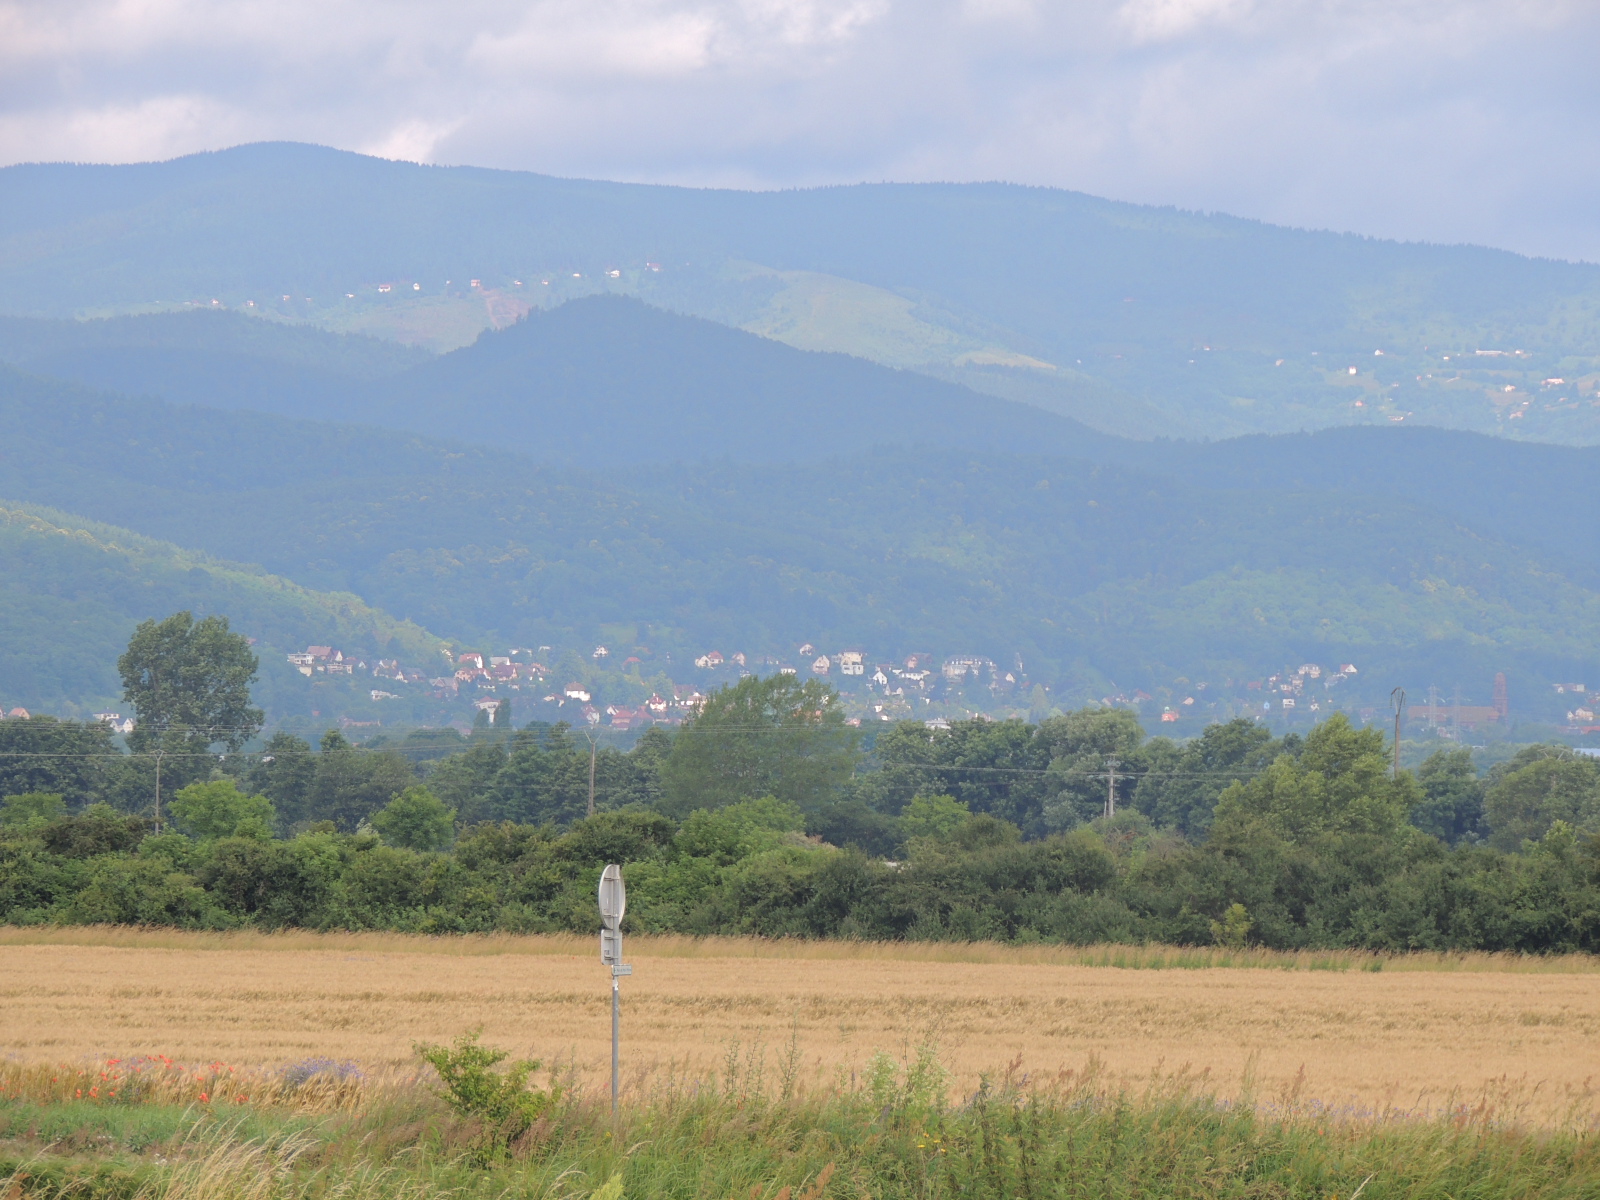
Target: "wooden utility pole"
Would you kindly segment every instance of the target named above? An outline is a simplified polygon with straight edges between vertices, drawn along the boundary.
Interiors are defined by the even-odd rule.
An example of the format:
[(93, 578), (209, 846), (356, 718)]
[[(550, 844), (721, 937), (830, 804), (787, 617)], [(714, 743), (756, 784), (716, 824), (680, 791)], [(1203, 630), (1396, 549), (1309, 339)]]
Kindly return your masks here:
[(1116, 769), (1120, 764), (1120, 760), (1114, 757), (1108, 757), (1106, 761), (1108, 788), (1104, 812), (1106, 819), (1115, 816), (1116, 806), (1115, 786), (1117, 778)]
[(155, 755), (155, 784), (154, 823), (155, 831), (158, 835), (162, 829), (161, 814), (161, 773), (164, 750), (158, 749)]
[(1396, 687), (1391, 694), (1395, 717), (1393, 758), (1392, 777), (1397, 779), (1400, 771), (1400, 762), (1402, 718), (1406, 697), (1403, 687)]
[(587, 816), (591, 818), (596, 815), (595, 782), (597, 745), (593, 732), (588, 732), (587, 736), (591, 745), (591, 760), (589, 766), (589, 780), (587, 810)]

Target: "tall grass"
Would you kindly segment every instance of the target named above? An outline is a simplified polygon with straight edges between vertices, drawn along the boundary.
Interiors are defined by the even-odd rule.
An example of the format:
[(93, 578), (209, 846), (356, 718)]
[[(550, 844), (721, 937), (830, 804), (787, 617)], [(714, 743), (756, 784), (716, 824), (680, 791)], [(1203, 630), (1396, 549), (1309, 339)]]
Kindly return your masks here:
[(374, 1090), (354, 1064), (316, 1058), (274, 1069), (236, 1067), (219, 1061), (187, 1065), (163, 1055), (110, 1060), (94, 1065), (0, 1062), (0, 1100), (45, 1105), (73, 1102), (114, 1106), (200, 1105), (221, 1108), (248, 1106), (290, 1107), (297, 1111), (318, 1113), (352, 1111), (369, 1102)]
[[(644, 958), (843, 960), (968, 963), (1006, 965), (1075, 965), (1140, 970), (1253, 969), (1317, 971), (1398, 971), (1600, 973), (1600, 956), (1582, 954), (1548, 955), (1478, 952), (1418, 952), (1387, 954), (1358, 950), (1275, 951), (1261, 948), (1191, 947), (1156, 945), (1015, 945), (987, 942), (892, 942), (638, 935), (629, 938), (629, 956)], [(575, 934), (420, 935), (393, 933), (320, 933), (304, 930), (201, 932), (119, 926), (0, 926), (0, 946), (76, 945), (134, 949), (245, 951), (322, 951), (472, 956), (594, 956), (594, 938)]]
[[(1331, 1111), (1290, 1088), (1277, 1095), (1224, 1102), (1184, 1073), (1154, 1077), (1136, 1090), (1111, 1083), (1095, 1064), (1037, 1079), (1013, 1063), (967, 1094), (951, 1095), (938, 1060), (927, 1050), (899, 1059), (880, 1054), (861, 1072), (823, 1071), (803, 1079), (798, 1057), (730, 1048), (720, 1069), (706, 1075), (640, 1074), (629, 1080), (619, 1112), (612, 1114), (608, 1096), (569, 1084), (563, 1099), (490, 1160), (482, 1156), (482, 1128), (446, 1107), (425, 1083), (352, 1081), (311, 1119), (300, 1095), (260, 1089), (248, 1104), (229, 1109), (193, 1101), (179, 1108), (183, 1088), (115, 1104), (98, 1101), (101, 1111), (163, 1110), (179, 1115), (167, 1140), (138, 1150), (80, 1140), (68, 1159), (16, 1132), (0, 1143), (0, 1199), (77, 1196), (84, 1200), (487, 1200), (621, 1200), (625, 1197), (708, 1200), (1102, 1200), (1265, 1200), (1300, 1197), (1578, 1200), (1600, 1195), (1600, 1140), (1590, 1096), (1577, 1097), (1565, 1121), (1534, 1127), (1515, 1088), (1491, 1091), (1426, 1112), (1397, 1109)], [(0, 1099), (0, 1117), (17, 1105), (85, 1113), (86, 1100)]]

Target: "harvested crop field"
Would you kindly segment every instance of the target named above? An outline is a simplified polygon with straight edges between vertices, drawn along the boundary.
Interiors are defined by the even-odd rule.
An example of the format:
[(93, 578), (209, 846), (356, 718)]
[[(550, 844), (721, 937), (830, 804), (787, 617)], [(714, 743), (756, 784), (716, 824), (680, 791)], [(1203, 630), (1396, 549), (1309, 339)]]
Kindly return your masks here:
[[(1138, 1086), (1153, 1076), (1190, 1075), (1207, 1090), (1236, 1095), (1248, 1077), (1260, 1099), (1292, 1095), (1358, 1111), (1439, 1108), (1490, 1094), (1541, 1118), (1593, 1111), (1600, 1053), (1600, 979), (1591, 960), (1508, 961), (1489, 958), (1379, 961), (1362, 957), (1190, 956), (1131, 950), (1121, 961), (1259, 964), (1142, 969), (1089, 964), (1113, 960), (1109, 953), (969, 947), (838, 947), (639, 938), (627, 947), (637, 973), (623, 981), (625, 1074), (637, 1088), (653, 1074), (707, 1072), (763, 1046), (770, 1067), (794, 1037), (809, 1074), (858, 1071), (880, 1049), (897, 1055), (933, 1040), (962, 1087), (1015, 1061), (1032, 1074), (1094, 1068)], [(599, 1077), (609, 1061), (609, 979), (586, 938), (434, 939), (352, 935), (238, 936), (15, 930), (0, 932), (0, 981), (5, 1053), (16, 1061), (69, 1061), (161, 1053), (181, 1060), (270, 1065), (322, 1056), (380, 1066), (410, 1064), (413, 1041), (439, 1041), (482, 1025), (485, 1040)]]

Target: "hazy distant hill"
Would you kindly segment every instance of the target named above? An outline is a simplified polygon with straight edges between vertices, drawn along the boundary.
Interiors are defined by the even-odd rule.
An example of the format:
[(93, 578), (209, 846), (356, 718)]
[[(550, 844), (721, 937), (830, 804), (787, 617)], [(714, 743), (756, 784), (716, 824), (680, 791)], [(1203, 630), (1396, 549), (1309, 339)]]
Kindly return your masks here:
[(363, 400), (328, 415), (503, 447), (548, 462), (594, 467), (620, 463), (730, 459), (743, 462), (814, 461), (883, 446), (922, 446), (1091, 456), (1112, 440), (1070, 419), (906, 371), (897, 371), (844, 355), (807, 352), (698, 318), (672, 314), (624, 297), (593, 297), (532, 314), (506, 330), (486, 332), (476, 343), (363, 390)]
[[(1516, 536), (1546, 518), (1549, 491), (1508, 486), (1521, 473), (1553, 479), (1592, 471), (1600, 451), (1528, 446), (1499, 473), (1488, 455), (1478, 487), (1502, 498), (1495, 510), (1454, 486), (1456, 460), (1491, 440), (1423, 430), (1343, 431), (1209, 448), (1117, 445), (1102, 460), (952, 449), (857, 452), (812, 464), (631, 467), (628, 472), (555, 469), (506, 452), (389, 431), (112, 397), (0, 371), (0, 493), (67, 508), (222, 557), (253, 561), (309, 587), (347, 592), (445, 636), (534, 645), (630, 638), (677, 656), (716, 646), (787, 655), (799, 641), (862, 646), (885, 657), (917, 650), (1025, 659), (1030, 674), (1072, 696), (1153, 682), (1266, 673), (1289, 662), (1355, 659), (1375, 685), (1468, 684), (1508, 669), (1522, 688), (1600, 668), (1600, 599), (1588, 564)], [(1409, 469), (1390, 487), (1384, 466), (1399, 458)]]
[(1037, 404), (1119, 433), (1226, 435), (1405, 420), (1577, 443), (1600, 442), (1600, 267), (1541, 261), (1485, 249), (1402, 244), (1103, 201), (1073, 193), (1005, 185), (877, 185), (755, 194), (562, 180), (522, 173), (398, 164), (309, 146), (269, 144), (139, 166), (26, 165), (0, 170), (0, 311), (59, 316), (217, 302), (312, 319), (335, 329), (376, 331), (442, 349), (532, 307), (599, 290), (622, 291), (813, 349), (841, 350)]
[(339, 402), (368, 383), (429, 360), (428, 352), (377, 338), (332, 333), (310, 325), (263, 320), (235, 312), (206, 310), (118, 317), (84, 321), (43, 318), (0, 317), (0, 360), (33, 372), (129, 395), (156, 395), (183, 402), (312, 416), (325, 413), (330, 402)]
[(136, 623), (187, 608), (199, 615), (225, 613), (236, 630), (254, 638), (263, 661), (262, 697), (270, 704), (283, 698), (284, 652), (323, 642), (426, 664), (437, 661), (440, 642), (415, 625), (396, 621), (351, 595), (315, 592), (260, 570), (173, 546), (129, 531), (45, 508), (0, 501), (0, 699), (8, 707), (42, 705), (57, 713), (115, 701), (120, 689), (115, 663)]
[(751, 462), (816, 460), (875, 446), (912, 445), (1076, 454), (1097, 453), (1113, 440), (1067, 418), (907, 371), (898, 371), (845, 355), (807, 352), (700, 318), (671, 313), (625, 297), (594, 296), (533, 313), (503, 331), (486, 331), (474, 344), (436, 358), (381, 341), (222, 313), (201, 312), (77, 322), (0, 318), (0, 361), (110, 391), (296, 417), (352, 421), (517, 450), (542, 461), (580, 466), (728, 458)]

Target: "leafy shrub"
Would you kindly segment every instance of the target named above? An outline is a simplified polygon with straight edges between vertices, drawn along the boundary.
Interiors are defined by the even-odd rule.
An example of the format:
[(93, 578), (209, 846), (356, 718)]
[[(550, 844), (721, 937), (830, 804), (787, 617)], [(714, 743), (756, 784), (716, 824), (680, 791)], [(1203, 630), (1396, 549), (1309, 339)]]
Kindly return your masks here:
[(239, 836), (264, 839), (269, 837), (276, 818), (274, 807), (268, 797), (243, 793), (231, 778), (191, 783), (175, 793), (168, 807), (168, 813), (174, 825), (187, 834), (202, 840)]
[(426, 787), (418, 785), (407, 789), (371, 817), (371, 825), (388, 845), (425, 852), (442, 850), (448, 845), (454, 833), (455, 811), (449, 808)]
[(482, 1162), (497, 1158), (536, 1121), (560, 1100), (559, 1088), (553, 1085), (548, 1091), (530, 1087), (527, 1078), (542, 1065), (537, 1059), (512, 1061), (503, 1074), (492, 1069), (509, 1057), (509, 1051), (479, 1045), (480, 1029), (459, 1036), (452, 1046), (418, 1044), (414, 1047), (420, 1057), (435, 1069), (443, 1085), (442, 1097), (459, 1116), (481, 1122), (484, 1130), (475, 1147)]

